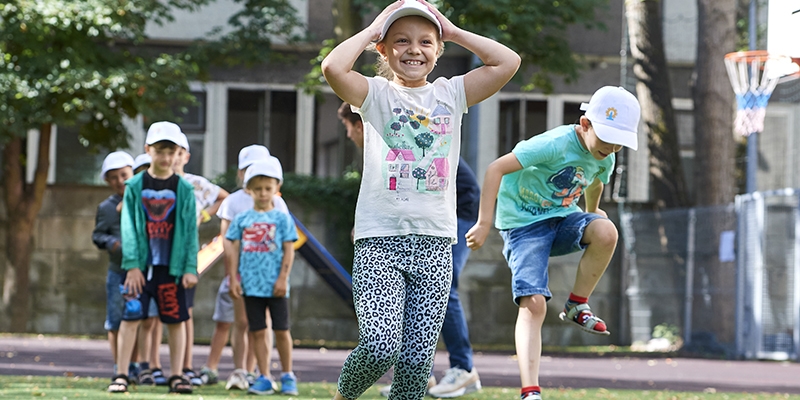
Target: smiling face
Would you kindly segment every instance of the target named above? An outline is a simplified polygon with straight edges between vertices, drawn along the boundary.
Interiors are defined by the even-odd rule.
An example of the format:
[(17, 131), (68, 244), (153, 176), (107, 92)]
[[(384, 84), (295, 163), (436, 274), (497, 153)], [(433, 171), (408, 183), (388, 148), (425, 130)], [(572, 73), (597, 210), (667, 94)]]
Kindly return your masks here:
[(132, 168), (128, 166), (122, 168), (110, 170), (106, 172), (105, 179), (108, 184), (117, 195), (123, 196), (125, 188), (125, 181), (130, 178), (133, 174)]
[(442, 46), (436, 26), (427, 19), (417, 16), (407, 16), (399, 19), (392, 24), (383, 40), (376, 45), (376, 49), (386, 60), (394, 75), (394, 82), (404, 87), (420, 87), (426, 84), (428, 75), (435, 65)]
[(605, 142), (598, 138), (590, 121), (583, 115), (580, 120), (579, 129), (577, 129), (578, 137), (581, 142), (584, 146), (592, 155), (596, 160), (603, 160), (611, 154), (621, 150), (623, 146), (618, 144), (613, 144)]

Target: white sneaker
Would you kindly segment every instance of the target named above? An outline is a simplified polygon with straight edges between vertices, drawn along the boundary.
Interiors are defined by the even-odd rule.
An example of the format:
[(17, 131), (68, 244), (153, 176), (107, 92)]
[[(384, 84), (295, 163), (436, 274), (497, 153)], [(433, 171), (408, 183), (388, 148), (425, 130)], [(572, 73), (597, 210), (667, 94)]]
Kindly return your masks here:
[[(379, 392), (381, 396), (385, 397), (389, 397), (389, 395), (391, 388), (391, 384), (383, 387), (379, 389)], [(431, 375), (428, 380), (427, 389), (429, 390), (436, 385), (436, 378), (432, 375)]]
[(226, 390), (236, 389), (243, 390), (247, 390), (250, 386), (247, 380), (247, 371), (243, 369), (236, 369), (230, 375), (226, 384)]
[(471, 372), (455, 367), (445, 370), (445, 374), (439, 384), (429, 389), (429, 395), (438, 398), (452, 398), (461, 396), (470, 393), (475, 392), (481, 389), (481, 384), (479, 376), (474, 366)]

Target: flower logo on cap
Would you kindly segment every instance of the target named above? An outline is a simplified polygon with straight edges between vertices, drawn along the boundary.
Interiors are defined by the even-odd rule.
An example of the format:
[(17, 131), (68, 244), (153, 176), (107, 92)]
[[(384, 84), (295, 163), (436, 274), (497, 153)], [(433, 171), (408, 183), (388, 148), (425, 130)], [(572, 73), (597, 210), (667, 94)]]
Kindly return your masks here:
[(618, 112), (616, 108), (612, 107), (609, 107), (605, 112), (606, 118), (607, 120), (614, 121), (614, 119), (618, 116)]

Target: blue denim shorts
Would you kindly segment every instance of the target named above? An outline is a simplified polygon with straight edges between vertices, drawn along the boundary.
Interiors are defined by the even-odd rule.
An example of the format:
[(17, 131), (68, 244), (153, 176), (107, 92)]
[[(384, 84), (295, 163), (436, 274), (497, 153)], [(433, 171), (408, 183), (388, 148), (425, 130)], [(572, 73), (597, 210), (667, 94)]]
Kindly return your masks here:
[(539, 294), (544, 296), (548, 301), (552, 296), (548, 286), (549, 282), (548, 269), (549, 257), (564, 255), (583, 250), (586, 246), (581, 243), (584, 230), (593, 220), (603, 218), (602, 216), (592, 213), (577, 212), (564, 217), (559, 217), (543, 220), (526, 226), (499, 231), (504, 241), (503, 253), (512, 272), (512, 293), (514, 302), (518, 305), (521, 297)]
[[(119, 330), (120, 324), (122, 320), (125, 304), (119, 286), (124, 283), (127, 271), (117, 272), (109, 270), (107, 276), (106, 286), (107, 298), (107, 307), (106, 319), (104, 325), (104, 329), (108, 331), (114, 331)], [(158, 316), (158, 310), (154, 298), (150, 302), (148, 310), (148, 317), (153, 317)]]

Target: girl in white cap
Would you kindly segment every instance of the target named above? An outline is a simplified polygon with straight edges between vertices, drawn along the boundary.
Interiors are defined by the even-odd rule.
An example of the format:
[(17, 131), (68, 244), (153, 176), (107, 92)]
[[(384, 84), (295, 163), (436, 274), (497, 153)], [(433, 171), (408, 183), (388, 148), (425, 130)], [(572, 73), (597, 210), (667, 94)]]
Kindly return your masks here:
[[(538, 379), (541, 352), (541, 329), (547, 309), (546, 302), (553, 296), (548, 288), (548, 258), (556, 256), (583, 250), (574, 285), (560, 318), (590, 333), (609, 336), (606, 323), (592, 313), (587, 301), (613, 256), (618, 236), (616, 228), (599, 205), (604, 186), (608, 183), (615, 164), (615, 154), (624, 146), (636, 150), (640, 108), (637, 99), (623, 88), (607, 86), (600, 89), (580, 108), (586, 111), (577, 124), (561, 126), (518, 143), (512, 151), (490, 164), (485, 175), (481, 197), (478, 221), (466, 235), (467, 245), (475, 251), (483, 245), (491, 227), (496, 203), (498, 215), (495, 224), (504, 241), (504, 253), (512, 273), (512, 293), (519, 308), (515, 332), (515, 339), (522, 386), (521, 395), (522, 400), (541, 400), (541, 392)], [(585, 192), (585, 213), (578, 206), (578, 201)]]
[[(322, 69), (327, 82), (341, 99), (351, 104), (364, 121), (364, 170), (355, 219), (355, 256), (353, 270), (353, 289), (360, 334), (359, 343), (344, 364), (335, 398), (358, 398), (393, 365), (395, 370), (389, 398), (421, 399), (425, 394), (438, 338), (445, 315), (452, 274), (451, 246), (457, 239), (455, 178), (460, 146), (460, 128), (463, 115), (467, 109), (499, 91), (517, 71), (521, 60), (516, 53), (500, 43), (459, 28), (445, 18), (435, 7), (424, 1), (407, 0), (392, 3), (365, 29), (340, 44), (323, 60)], [(464, 75), (427, 81), (448, 40), (476, 54), (484, 64)], [(380, 77), (366, 77), (352, 69), (356, 60), (372, 43), (379, 56)]]

